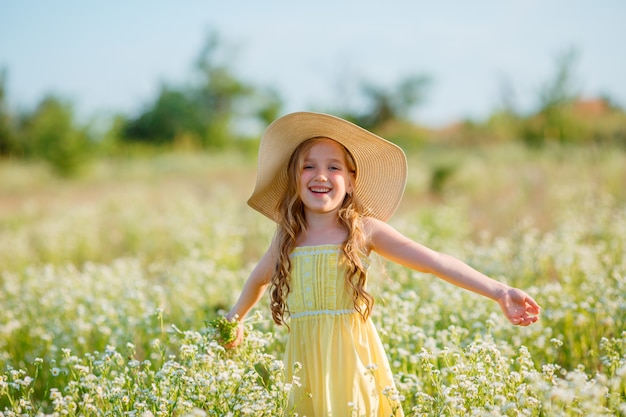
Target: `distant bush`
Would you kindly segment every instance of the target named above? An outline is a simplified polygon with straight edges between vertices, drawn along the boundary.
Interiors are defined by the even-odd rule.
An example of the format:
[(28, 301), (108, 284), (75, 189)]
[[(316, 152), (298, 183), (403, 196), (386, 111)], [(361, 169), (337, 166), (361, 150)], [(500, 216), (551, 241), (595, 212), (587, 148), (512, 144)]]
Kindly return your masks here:
[(88, 133), (84, 128), (76, 127), (73, 112), (71, 105), (55, 97), (48, 97), (42, 101), (33, 113), (23, 117), (20, 129), (17, 145), (24, 156), (34, 159), (41, 159), (49, 163), (53, 170), (58, 174), (64, 176), (70, 176), (76, 174), (85, 162), (92, 148)]
[(171, 145), (178, 147), (214, 150), (232, 147), (242, 135), (238, 128), (247, 121), (251, 120), (267, 124), (277, 117), (282, 104), (280, 99), (276, 93), (255, 87), (237, 77), (226, 62), (222, 62), (219, 58), (222, 47), (217, 35), (213, 34), (208, 37), (195, 65), (194, 82), (182, 86), (164, 85), (153, 103), (147, 105), (141, 114), (126, 119), (120, 131), (120, 140), (126, 143), (144, 143), (154, 145)]
[[(626, 146), (626, 114), (622, 109), (603, 98), (597, 99), (578, 99), (556, 108), (544, 109), (533, 114), (525, 116), (506, 111), (494, 112), (484, 124), (465, 124), (459, 128), (455, 135), (456, 142), (467, 142), (479, 132), (483, 141), (491, 142), (520, 141), (530, 147), (537, 148), (552, 143), (587, 145), (617, 145)], [(479, 139), (470, 141), (476, 143)]]
[(12, 122), (12, 117), (9, 111), (6, 99), (6, 89), (5, 85), (6, 81), (6, 70), (0, 70), (0, 157), (13, 154), (15, 147), (15, 140)]

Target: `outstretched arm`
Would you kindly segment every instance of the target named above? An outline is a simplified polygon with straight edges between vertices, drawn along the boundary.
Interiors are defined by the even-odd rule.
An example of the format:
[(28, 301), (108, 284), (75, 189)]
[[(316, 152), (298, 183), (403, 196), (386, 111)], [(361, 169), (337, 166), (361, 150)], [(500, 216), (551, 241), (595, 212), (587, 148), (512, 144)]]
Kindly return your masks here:
[(526, 326), (537, 321), (540, 308), (533, 298), (523, 291), (492, 279), (483, 274), (461, 261), (451, 256), (437, 252), (417, 243), (406, 237), (384, 222), (371, 218), (366, 221), (366, 230), (370, 237), (371, 248), (382, 256), (392, 261), (420, 272), (431, 273), (453, 284), (497, 301), (506, 317), (512, 324)]
[[(262, 297), (270, 282), (271, 276), (274, 266), (274, 257), (271, 247), (262, 257), (251, 273), (245, 284), (237, 302), (226, 316), (227, 320), (237, 320), (241, 322)], [(244, 334), (242, 325), (238, 325), (236, 340), (224, 346), (228, 348), (235, 347), (243, 341)]]

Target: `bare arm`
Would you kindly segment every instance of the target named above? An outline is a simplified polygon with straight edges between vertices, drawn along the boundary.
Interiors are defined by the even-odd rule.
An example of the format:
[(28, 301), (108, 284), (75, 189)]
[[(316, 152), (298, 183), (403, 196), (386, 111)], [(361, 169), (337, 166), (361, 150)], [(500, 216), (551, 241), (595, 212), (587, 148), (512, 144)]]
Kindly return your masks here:
[[(227, 320), (237, 320), (241, 322), (262, 297), (270, 283), (271, 275), (274, 268), (274, 252), (271, 247), (262, 257), (251, 273), (245, 284), (237, 302), (226, 316)], [(243, 326), (239, 325), (236, 339), (225, 347), (231, 348), (236, 346), (244, 340)]]
[(433, 274), (457, 286), (482, 295), (498, 302), (504, 314), (511, 323), (525, 326), (537, 321), (540, 307), (530, 296), (521, 290), (492, 279), (474, 269), (465, 263), (451, 256), (437, 252), (409, 239), (384, 222), (369, 218), (365, 226), (370, 237), (371, 248), (382, 256), (394, 262), (418, 271)]

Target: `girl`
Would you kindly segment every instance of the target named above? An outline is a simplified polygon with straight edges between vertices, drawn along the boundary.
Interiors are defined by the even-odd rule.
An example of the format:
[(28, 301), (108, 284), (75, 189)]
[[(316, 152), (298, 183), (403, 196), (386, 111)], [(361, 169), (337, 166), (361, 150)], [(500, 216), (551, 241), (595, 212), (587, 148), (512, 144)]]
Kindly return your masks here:
[[(269, 287), (272, 317), (277, 324), (287, 324), (290, 332), (285, 351), (286, 381), (292, 380), (294, 368), (300, 368), (295, 375), (300, 380), (291, 393), (288, 411), (311, 417), (376, 416), (402, 416), (402, 409), (393, 394), (395, 387), (386, 355), (370, 316), (375, 301), (367, 291), (368, 254), (373, 251), (392, 261), (421, 272), (431, 273), (453, 284), (495, 300), (511, 323), (524, 326), (536, 322), (540, 307), (527, 293), (491, 279), (451, 256), (436, 252), (407, 238), (386, 223), (399, 204), (406, 182), (407, 165), (405, 155), (399, 147), (347, 121), (329, 115), (303, 112), (284, 116), (270, 125), (261, 139), (257, 183), (248, 204), (277, 223), (277, 231), (270, 246), (250, 275), (236, 304), (226, 317), (241, 322)], [(240, 324), (236, 340), (226, 347), (234, 347), (243, 341), (243, 328)]]

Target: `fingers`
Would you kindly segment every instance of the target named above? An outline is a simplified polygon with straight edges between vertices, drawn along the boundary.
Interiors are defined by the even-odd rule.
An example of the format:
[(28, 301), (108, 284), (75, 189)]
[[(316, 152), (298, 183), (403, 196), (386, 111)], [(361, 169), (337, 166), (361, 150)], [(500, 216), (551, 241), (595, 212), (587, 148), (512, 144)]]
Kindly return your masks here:
[(538, 316), (534, 315), (528, 315), (524, 317), (523, 317), (519, 323), (518, 324), (518, 325), (523, 326), (527, 326), (531, 324), (536, 322), (538, 320)]
[(243, 341), (243, 337), (239, 337), (239, 335), (237, 338), (229, 343), (222, 345), (227, 349), (231, 349), (236, 347)]
[(501, 306), (508, 320), (514, 325), (523, 326), (527, 326), (533, 323), (537, 322), (540, 311), (540, 307), (534, 299), (520, 289), (513, 289), (508, 295), (499, 300)]
[(539, 317), (538, 316), (540, 309), (538, 305), (534, 306), (527, 304), (525, 304), (520, 311), (519, 309), (513, 314), (509, 318), (510, 322), (515, 325), (523, 326), (527, 326), (538, 321)]
[(527, 326), (533, 323), (537, 322), (541, 308), (537, 302), (533, 298), (523, 291), (519, 289), (513, 288), (508, 297), (503, 300), (502, 306), (508, 319), (512, 324), (522, 326)]
[(527, 295), (526, 296), (525, 301), (528, 306), (530, 307), (529, 311), (530, 311), (534, 314), (539, 314), (541, 309), (541, 308), (535, 300), (531, 297)]

